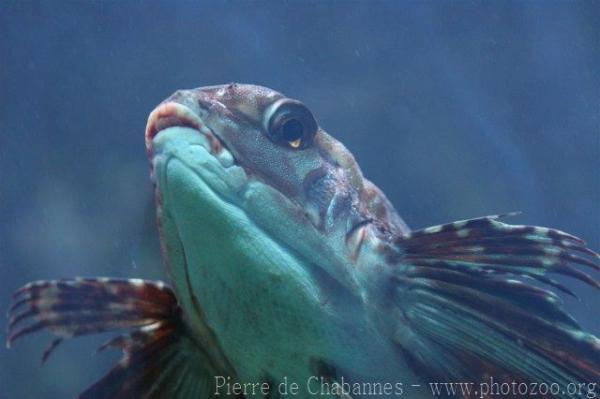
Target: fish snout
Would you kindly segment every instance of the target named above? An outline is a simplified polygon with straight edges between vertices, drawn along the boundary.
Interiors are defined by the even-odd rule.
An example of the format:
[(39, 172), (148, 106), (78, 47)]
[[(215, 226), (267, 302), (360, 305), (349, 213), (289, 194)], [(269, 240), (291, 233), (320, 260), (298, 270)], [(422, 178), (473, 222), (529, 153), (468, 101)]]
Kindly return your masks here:
[(187, 127), (195, 130), (206, 138), (209, 144), (208, 149), (213, 156), (219, 156), (223, 149), (220, 141), (203, 122), (199, 115), (186, 105), (176, 101), (169, 100), (160, 104), (150, 113), (145, 130), (145, 143), (148, 156), (152, 158), (153, 152), (153, 140), (161, 131), (171, 127)]

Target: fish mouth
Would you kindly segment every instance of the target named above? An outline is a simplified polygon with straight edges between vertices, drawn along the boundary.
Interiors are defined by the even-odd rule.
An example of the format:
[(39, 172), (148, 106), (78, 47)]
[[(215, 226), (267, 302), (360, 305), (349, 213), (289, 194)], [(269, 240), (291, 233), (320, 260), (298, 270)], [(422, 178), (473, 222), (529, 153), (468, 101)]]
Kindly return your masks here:
[(224, 167), (230, 167), (235, 161), (231, 153), (213, 131), (205, 125), (199, 115), (186, 105), (173, 101), (163, 102), (150, 113), (145, 130), (145, 143), (148, 156), (151, 159), (154, 153), (153, 148), (153, 140), (160, 132), (171, 127), (186, 127), (194, 129), (206, 139), (206, 148), (209, 153), (223, 164)]
[(162, 201), (161, 176), (172, 161), (176, 159), (192, 172), (223, 200), (240, 204), (242, 200), (245, 189), (248, 183), (248, 177), (245, 171), (236, 161), (232, 153), (214, 132), (203, 122), (201, 109), (194, 110), (194, 104), (185, 105), (177, 101), (170, 101), (161, 104), (151, 112), (146, 128), (145, 137), (147, 154), (150, 162), (150, 172), (151, 180), (157, 185), (157, 200)]

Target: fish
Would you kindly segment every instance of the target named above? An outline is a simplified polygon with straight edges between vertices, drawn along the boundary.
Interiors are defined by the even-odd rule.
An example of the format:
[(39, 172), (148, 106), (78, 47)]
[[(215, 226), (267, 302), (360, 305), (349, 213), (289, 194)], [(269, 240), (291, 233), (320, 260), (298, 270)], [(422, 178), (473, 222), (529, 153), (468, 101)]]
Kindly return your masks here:
[[(351, 152), (322, 128), (305, 104), (266, 87), (234, 83), (177, 91), (151, 111), (144, 134), (155, 192), (157, 223), (168, 282), (100, 277), (34, 281), (15, 291), (9, 314), (7, 346), (22, 337), (45, 329), (56, 337), (41, 356), (44, 362), (64, 339), (112, 331), (116, 335), (98, 349), (122, 349), (122, 358), (107, 374), (80, 394), (79, 398), (264, 398), (299, 397), (360, 398), (385, 389), (381, 396), (432, 397), (427, 385), (433, 382), (494, 382), (529, 387), (552, 383), (562, 388), (542, 396), (567, 398), (597, 396), (600, 377), (600, 339), (583, 329), (563, 308), (562, 295), (576, 295), (559, 276), (567, 276), (599, 289), (600, 256), (576, 236), (551, 228), (505, 223), (512, 214), (487, 216), (414, 230), (409, 228), (382, 191), (363, 175)], [(565, 392), (569, 384), (590, 384), (587, 391)], [(482, 390), (448, 396), (490, 397)]]

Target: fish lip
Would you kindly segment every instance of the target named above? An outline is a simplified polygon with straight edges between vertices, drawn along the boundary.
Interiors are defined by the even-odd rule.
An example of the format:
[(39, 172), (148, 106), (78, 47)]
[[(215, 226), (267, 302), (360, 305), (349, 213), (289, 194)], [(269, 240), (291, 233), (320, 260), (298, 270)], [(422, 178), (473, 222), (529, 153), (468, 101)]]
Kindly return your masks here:
[(200, 117), (191, 109), (185, 105), (175, 101), (167, 101), (156, 107), (149, 115), (145, 131), (145, 143), (148, 156), (152, 159), (153, 153), (153, 140), (159, 132), (170, 127), (190, 127), (206, 137), (209, 143), (209, 151), (213, 156), (218, 157), (224, 149), (224, 145), (218, 137), (205, 125)]

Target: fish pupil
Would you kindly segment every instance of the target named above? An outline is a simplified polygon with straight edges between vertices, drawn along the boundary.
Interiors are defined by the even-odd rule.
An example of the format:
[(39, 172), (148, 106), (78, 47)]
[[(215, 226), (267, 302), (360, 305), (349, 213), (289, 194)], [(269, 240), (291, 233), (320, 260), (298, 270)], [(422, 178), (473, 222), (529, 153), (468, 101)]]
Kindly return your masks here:
[(296, 119), (290, 119), (284, 123), (281, 129), (282, 135), (285, 140), (289, 142), (293, 142), (298, 140), (302, 138), (304, 130), (302, 123)]

